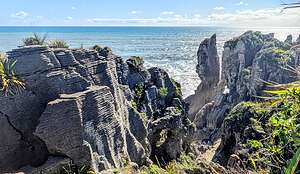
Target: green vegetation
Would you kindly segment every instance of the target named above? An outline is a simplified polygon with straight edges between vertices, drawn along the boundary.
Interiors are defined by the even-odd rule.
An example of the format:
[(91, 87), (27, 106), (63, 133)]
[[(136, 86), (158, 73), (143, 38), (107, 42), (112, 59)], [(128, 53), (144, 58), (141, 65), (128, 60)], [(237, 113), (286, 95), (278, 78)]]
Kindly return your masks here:
[(23, 39), (23, 42), (24, 46), (37, 45), (44, 45), (47, 37), (46, 33), (44, 36), (41, 36), (36, 33), (34, 33), (33, 36)]
[(1, 90), (5, 96), (10, 95), (12, 95), (18, 93), (20, 90), (25, 88), (25, 83), (16, 75), (14, 71), (14, 67), (16, 63), (16, 61), (12, 62), (9, 61), (5, 55), (1, 55), (0, 53), (0, 76)]
[(192, 171), (197, 171), (200, 167), (197, 163), (195, 159), (193, 159), (193, 157), (189, 155), (182, 154), (178, 160), (176, 161), (172, 161), (167, 165), (164, 167), (159, 166), (161, 165), (156, 165), (154, 164), (148, 167), (142, 167), (140, 174), (179, 174), (184, 172), (182, 171), (191, 171), (191, 173), (193, 173)]
[(100, 45), (96, 45), (92, 47), (92, 49), (98, 52), (99, 52), (103, 49)]
[(172, 83), (173, 83), (176, 88), (176, 92), (175, 90), (176, 94), (177, 97), (182, 96), (182, 92), (180, 91), (182, 91), (180, 83), (179, 83), (173, 79), (171, 78)]
[[(300, 163), (300, 149), (299, 147), (297, 151), (294, 155), (292, 159), (288, 162), (288, 166), (285, 170), (285, 173), (288, 174), (292, 174), (296, 173), (297, 167)], [(299, 141), (298, 143), (300, 143)]]
[(96, 173), (91, 167), (83, 166), (85, 165), (81, 166), (77, 166), (72, 164), (68, 164), (70, 165), (63, 167), (60, 171), (55, 173), (56, 174), (96, 174)]
[(54, 48), (69, 48), (69, 45), (63, 40), (54, 40), (49, 42), (49, 47)]
[(289, 52), (289, 51), (279, 48), (274, 49), (272, 50), (274, 54), (281, 55), (290, 53)]
[(130, 103), (131, 108), (133, 108), (135, 110), (139, 109), (138, 108), (137, 104), (135, 100), (131, 100)]
[(162, 97), (166, 97), (168, 94), (168, 89), (164, 87), (161, 87), (159, 90), (159, 96)]
[[(254, 170), (259, 171), (269, 168), (274, 173), (280, 173), (285, 172), (289, 174), (294, 174), (299, 168), (300, 128), (300, 87), (293, 85), (290, 87), (278, 90), (266, 91), (266, 92), (274, 97), (270, 100), (260, 103), (245, 102), (242, 106), (249, 107), (248, 112), (252, 114), (250, 121), (256, 138), (248, 139), (244, 145), (246, 147), (250, 148), (248, 159), (249, 164)], [(287, 166), (286, 170), (281, 166)], [(290, 162), (287, 161), (291, 158)]]
[(139, 101), (142, 97), (143, 97), (145, 89), (144, 90), (144, 85), (142, 83), (138, 83), (135, 88), (134, 91), (135, 91), (135, 95)]
[(276, 60), (275, 58), (275, 61), (282, 62), (282, 63), (286, 63), (290, 61), (292, 56), (289, 50), (285, 50), (280, 48), (277, 48), (272, 50), (273, 54), (275, 54), (277, 58)]
[(138, 67), (143, 65), (144, 64), (144, 60), (143, 57), (135, 56), (133, 56), (129, 58), (128, 61), (130, 61), (134, 66)]

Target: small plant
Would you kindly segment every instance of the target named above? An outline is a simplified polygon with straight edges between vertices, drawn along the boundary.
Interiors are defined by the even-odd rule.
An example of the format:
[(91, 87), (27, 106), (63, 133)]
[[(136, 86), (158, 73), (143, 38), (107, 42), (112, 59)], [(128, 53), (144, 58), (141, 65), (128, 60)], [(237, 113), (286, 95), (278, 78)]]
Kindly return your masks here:
[(79, 166), (71, 164), (68, 165), (62, 168), (59, 172), (55, 173), (56, 174), (96, 174), (96, 172), (90, 167), (83, 165), (84, 166)]
[(33, 36), (23, 39), (23, 42), (24, 46), (37, 45), (44, 45), (47, 37), (46, 33), (44, 36), (41, 36), (36, 33), (34, 33)]
[(247, 143), (250, 147), (254, 149), (258, 149), (263, 147), (263, 144), (257, 140), (248, 140), (248, 143)]
[(127, 62), (136, 67), (139, 67), (143, 65), (144, 64), (144, 60), (143, 57), (135, 56), (130, 57), (127, 61)]
[(182, 96), (182, 92), (180, 91), (182, 91), (180, 83), (179, 83), (173, 79), (171, 79), (171, 81), (174, 85), (176, 87), (176, 91), (175, 92), (176, 96), (180, 96), (178, 97)]
[(16, 61), (12, 62), (9, 61), (5, 55), (1, 55), (0, 53), (0, 80), (2, 88), (1, 89), (5, 96), (10, 95), (16, 94), (17, 93), (21, 90), (25, 88), (25, 83), (16, 75), (14, 71), (14, 67), (16, 63)]
[(296, 171), (299, 164), (300, 166), (300, 149), (299, 147), (297, 151), (294, 155), (293, 158), (289, 161), (288, 166), (285, 170), (285, 173), (288, 174), (292, 174), (296, 173)]
[(164, 87), (163, 87), (159, 89), (159, 96), (162, 97), (166, 97), (168, 94), (168, 89)]
[(288, 51), (283, 49), (277, 48), (272, 50), (274, 54), (281, 55), (289, 53), (288, 52)]
[(130, 102), (130, 106), (135, 110), (139, 109), (138, 108), (136, 101), (132, 100)]
[(92, 47), (92, 49), (98, 52), (99, 52), (103, 49), (100, 45), (96, 45)]
[(139, 99), (141, 99), (144, 94), (144, 85), (142, 83), (138, 83), (140, 84), (137, 84), (134, 90), (135, 92), (136, 97)]
[(69, 45), (63, 40), (54, 40), (49, 42), (49, 47), (54, 48), (69, 48)]

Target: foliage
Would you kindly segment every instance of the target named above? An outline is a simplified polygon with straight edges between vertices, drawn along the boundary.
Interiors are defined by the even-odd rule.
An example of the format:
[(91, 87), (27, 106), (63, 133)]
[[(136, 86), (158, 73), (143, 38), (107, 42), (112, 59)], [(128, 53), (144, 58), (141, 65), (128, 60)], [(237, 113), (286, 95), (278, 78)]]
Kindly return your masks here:
[(145, 166), (141, 168), (141, 170), (140, 174), (167, 174), (166, 170), (158, 166), (158, 165), (153, 164), (148, 167)]
[(194, 171), (195, 169), (199, 168), (199, 166), (196, 161), (191, 155), (182, 154), (177, 161), (172, 161), (169, 163), (164, 167), (162, 167), (158, 165), (152, 165), (148, 167), (142, 167), (141, 172), (141, 174), (179, 174), (186, 170)]
[(55, 173), (56, 174), (96, 174), (96, 173), (91, 167), (83, 166), (85, 165), (81, 166), (78, 166), (71, 164), (68, 165), (62, 168), (59, 172)]
[(49, 42), (49, 46), (52, 48), (69, 48), (69, 45), (63, 40), (54, 40)]
[(44, 45), (47, 37), (47, 35), (45, 34), (42, 36), (41, 36), (36, 33), (34, 33), (33, 36), (23, 39), (23, 42), (24, 46), (37, 45)]
[(276, 54), (274, 55), (278, 58), (277, 59), (273, 59), (276, 61), (286, 63), (290, 61), (292, 56), (289, 50), (285, 50), (280, 48), (276, 48), (272, 50), (273, 54)]
[(99, 45), (95, 45), (91, 48), (94, 50), (98, 52), (100, 52), (103, 48)]
[(168, 89), (164, 87), (163, 87), (159, 89), (159, 96), (162, 97), (166, 97), (168, 94)]
[(25, 83), (15, 74), (14, 70), (15, 64), (16, 66), (16, 61), (12, 62), (7, 59), (6, 56), (0, 54), (0, 74), (1, 90), (5, 96), (10, 95), (16, 94), (17, 93), (21, 90), (25, 88)]
[(295, 153), (293, 157), (289, 162), (288, 166), (285, 170), (285, 173), (288, 174), (292, 174), (296, 173), (297, 166), (300, 164), (300, 149), (299, 147), (296, 153)]
[(176, 94), (176, 96), (182, 96), (182, 92), (180, 91), (182, 91), (180, 83), (179, 83), (173, 79), (171, 79), (172, 82), (176, 88), (176, 92), (175, 90)]
[(130, 57), (127, 61), (130, 62), (136, 67), (142, 66), (144, 64), (144, 60), (143, 57), (135, 56)]
[(144, 94), (144, 85), (142, 83), (138, 83), (135, 87), (134, 92), (135, 90), (135, 94), (138, 100), (141, 99)]
[[(254, 129), (257, 138), (248, 139), (245, 145), (251, 148), (248, 156), (249, 164), (254, 170), (258, 170), (266, 168), (270, 168), (273, 173), (280, 173), (284, 172), (283, 166), (287, 166), (289, 167), (285, 170), (293, 173), (298, 167), (299, 171), (299, 152), (297, 152), (293, 158), (294, 153), (300, 148), (300, 117), (299, 115), (300, 111), (300, 88), (295, 85), (281, 89), (268, 91), (265, 92), (273, 96), (274, 97), (270, 100), (257, 104), (249, 102), (244, 104), (251, 108), (250, 111), (253, 115), (250, 120), (253, 127), (259, 127)], [(287, 163), (288, 159), (292, 159), (291, 162)]]
[(138, 108), (136, 101), (132, 100), (130, 101), (130, 105), (133, 109), (137, 110)]
[(263, 147), (263, 145), (260, 141), (256, 140), (248, 140), (248, 143), (247, 144), (254, 149), (258, 149)]

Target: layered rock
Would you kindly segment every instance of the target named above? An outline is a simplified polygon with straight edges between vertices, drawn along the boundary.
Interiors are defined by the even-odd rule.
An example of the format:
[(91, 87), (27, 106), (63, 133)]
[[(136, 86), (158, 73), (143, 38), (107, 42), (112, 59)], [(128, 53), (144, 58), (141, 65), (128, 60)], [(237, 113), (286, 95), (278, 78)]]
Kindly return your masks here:
[[(204, 89), (206, 77), (201, 78), (202, 81), (198, 89), (193, 97), (187, 100), (190, 104), (190, 118), (196, 118), (195, 122), (202, 127), (213, 129), (220, 128), (221, 125), (229, 110), (241, 101), (258, 100), (257, 96), (261, 96), (264, 95), (262, 90), (267, 88), (267, 82), (285, 83), (295, 81), (298, 75), (282, 67), (297, 67), (299, 63), (298, 57), (293, 56), (288, 50), (292, 46), (274, 38), (273, 34), (264, 35), (259, 32), (254, 32), (250, 31), (225, 43), (222, 60), (222, 77), (218, 86), (214, 83), (212, 83), (215, 88)], [(200, 44), (199, 52), (202, 52), (200, 58), (205, 59), (207, 51), (202, 49), (201, 46), (207, 44), (207, 39)], [(210, 49), (208, 52), (214, 53), (215, 55), (209, 57), (217, 57), (216, 46), (210, 46), (205, 49)], [(207, 66), (206, 68), (211, 69), (212, 67)], [(209, 40), (214, 40), (214, 36)], [(198, 74), (201, 77), (203, 73)], [(200, 60), (198, 64), (202, 64)], [(218, 76), (214, 75), (216, 79)]]
[[(16, 61), (15, 72), (26, 84), (26, 89), (13, 96), (0, 96), (0, 103), (2, 103), (0, 125), (0, 173), (18, 171), (29, 173), (52, 172), (70, 162), (79, 166), (83, 165), (90, 166), (96, 171), (121, 167), (130, 162), (140, 165), (151, 164), (150, 156), (156, 155), (156, 145), (158, 140), (154, 138), (159, 134), (161, 129), (167, 129), (181, 143), (171, 152), (167, 152), (172, 160), (183, 148), (190, 124), (185, 113), (186, 107), (180, 96), (175, 94), (181, 93), (180, 89), (176, 87), (177, 83), (172, 81), (163, 70), (155, 69), (146, 70), (141, 63), (136, 70), (129, 61), (125, 62), (119, 57), (113, 54), (110, 49), (93, 50), (77, 49), (73, 50), (67, 49), (52, 49), (42, 46), (32, 46), (18, 49), (8, 52), (8, 60)], [(136, 86), (143, 83), (142, 95), (137, 102), (138, 106), (134, 108), (132, 100), (136, 98)], [(162, 86), (168, 91), (165, 97), (159, 97), (159, 90)], [(170, 126), (169, 122), (159, 120), (172, 119), (178, 123), (176, 128)], [(167, 112), (171, 108), (180, 108), (182, 112), (174, 114)], [(176, 143), (170, 140), (172, 144)]]
[(220, 63), (219, 57), (217, 52), (216, 41), (216, 35), (214, 35), (210, 38), (204, 40), (200, 45), (197, 54), (198, 59), (198, 63), (196, 67), (196, 71), (198, 75), (201, 80), (201, 82), (196, 91), (195, 90), (195, 95), (193, 95), (187, 98), (186, 101), (190, 103), (189, 114), (191, 117), (191, 119), (196, 119), (194, 118), (199, 116), (199, 112), (203, 106), (211, 101), (215, 94), (218, 89), (216, 88), (220, 79)]
[[(274, 84), (280, 84), (293, 82), (299, 79), (298, 74), (295, 70), (299, 65), (299, 47), (296, 42), (292, 42), (290, 35), (284, 43), (276, 39), (273, 34), (264, 35), (259, 32), (254, 32), (250, 31), (225, 43), (222, 59), (222, 68), (221, 80), (218, 84), (212, 83), (214, 87), (208, 88), (203, 88), (208, 82), (209, 74), (205, 76), (197, 71), (202, 81), (194, 95), (186, 100), (190, 103), (190, 117), (199, 129), (195, 137), (199, 143), (202, 139), (202, 144), (210, 144), (217, 138), (221, 138), (221, 144), (214, 159), (227, 168), (233, 168), (241, 173), (245, 172), (241, 166), (240, 153), (246, 153), (243, 151), (238, 151), (241, 143), (249, 133), (249, 128), (253, 127), (250, 123), (249, 114), (241, 108), (237, 106), (235, 110), (231, 110), (242, 101), (260, 101), (262, 97), (268, 95), (263, 91), (269, 88)], [(201, 47), (206, 44), (208, 40), (214, 40), (215, 36), (205, 40), (200, 45), (199, 52), (202, 52), (200, 59), (198, 53), (198, 64), (203, 64), (201, 59), (206, 59), (207, 52), (216, 53), (210, 58), (217, 57), (216, 46), (206, 46), (205, 48), (211, 50), (207, 51)], [(229, 118), (237, 118), (232, 116), (237, 109), (241, 114), (239, 118), (232, 120)], [(206, 68), (213, 68), (208, 63)]]

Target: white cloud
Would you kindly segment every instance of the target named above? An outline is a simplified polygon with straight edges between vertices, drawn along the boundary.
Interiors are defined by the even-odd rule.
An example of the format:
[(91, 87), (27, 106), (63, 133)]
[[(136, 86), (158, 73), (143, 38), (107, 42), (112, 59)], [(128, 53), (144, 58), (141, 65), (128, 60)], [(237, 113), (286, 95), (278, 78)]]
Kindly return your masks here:
[(16, 13), (11, 15), (11, 17), (19, 19), (24, 19), (28, 17), (30, 15), (28, 13), (23, 11), (20, 11)]
[(73, 6), (70, 8), (73, 10), (77, 10), (77, 7)]
[(172, 11), (165, 11), (160, 14), (162, 15), (173, 15), (175, 13)]
[(286, 11), (283, 13), (281, 13), (281, 8), (271, 8), (269, 9), (251, 10), (235, 11), (237, 12), (227, 13), (214, 13), (208, 16), (209, 20), (214, 24), (222, 25), (243, 26), (262, 27), (266, 26), (273, 27), (295, 27), (300, 26), (300, 14), (296, 9), (292, 10)]
[(225, 10), (225, 8), (221, 6), (217, 7), (215, 7), (214, 10)]
[(73, 17), (69, 17), (71, 16), (67, 17), (64, 19), (68, 21), (73, 20)]
[(241, 6), (248, 6), (249, 4), (242, 1), (239, 2), (234, 5)]
[(209, 15), (204, 16), (197, 14), (187, 15), (183, 15), (171, 13), (163, 13), (166, 14), (173, 14), (171, 15), (164, 15), (160, 14), (159, 16), (151, 18), (93, 18), (88, 20), (88, 23), (94, 25), (214, 25), (222, 26), (255, 27), (300, 27), (300, 13), (296, 10), (289, 10), (282, 13), (280, 8), (269, 8), (271, 9), (249, 10), (243, 10), (230, 12), (226, 13), (222, 11), (223, 12), (215, 12)]
[(138, 12), (134, 10), (130, 12), (132, 13), (130, 14), (137, 14)]

